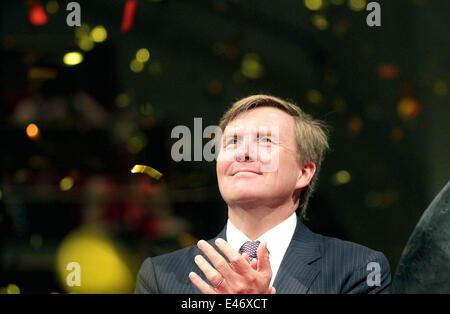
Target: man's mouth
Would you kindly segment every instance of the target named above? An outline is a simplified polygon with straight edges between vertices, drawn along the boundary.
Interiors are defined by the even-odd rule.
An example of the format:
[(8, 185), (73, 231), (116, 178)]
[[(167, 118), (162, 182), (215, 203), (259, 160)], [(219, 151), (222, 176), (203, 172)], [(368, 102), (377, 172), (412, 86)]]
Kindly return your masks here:
[(260, 175), (261, 173), (255, 170), (251, 169), (238, 169), (234, 171), (233, 170), (232, 176), (234, 176), (234, 175), (242, 173), (243, 174), (253, 174)]

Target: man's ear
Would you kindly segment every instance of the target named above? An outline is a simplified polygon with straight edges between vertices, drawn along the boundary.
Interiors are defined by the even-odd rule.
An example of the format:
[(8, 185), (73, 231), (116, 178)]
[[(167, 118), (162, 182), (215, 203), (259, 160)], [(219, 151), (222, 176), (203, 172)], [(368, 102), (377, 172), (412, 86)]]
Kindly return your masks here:
[(304, 187), (308, 185), (313, 177), (315, 173), (316, 169), (316, 167), (315, 163), (311, 162), (307, 163), (304, 163), (301, 168), (298, 175), (297, 180), (296, 188), (299, 189)]

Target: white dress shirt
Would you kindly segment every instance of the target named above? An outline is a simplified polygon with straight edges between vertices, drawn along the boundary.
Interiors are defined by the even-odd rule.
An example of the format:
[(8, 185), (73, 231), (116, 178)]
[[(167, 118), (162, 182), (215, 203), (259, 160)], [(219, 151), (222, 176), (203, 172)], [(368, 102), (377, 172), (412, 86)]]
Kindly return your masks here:
[[(285, 220), (262, 235), (256, 240), (267, 242), (267, 248), (269, 252), (269, 258), (272, 271), (272, 278), (270, 284), (272, 286), (282, 260), (294, 234), (297, 222), (297, 217), (295, 212)], [(231, 245), (233, 249), (239, 252), (240, 247), (246, 242), (251, 240), (233, 225), (228, 218), (226, 230), (226, 234), (227, 242)]]

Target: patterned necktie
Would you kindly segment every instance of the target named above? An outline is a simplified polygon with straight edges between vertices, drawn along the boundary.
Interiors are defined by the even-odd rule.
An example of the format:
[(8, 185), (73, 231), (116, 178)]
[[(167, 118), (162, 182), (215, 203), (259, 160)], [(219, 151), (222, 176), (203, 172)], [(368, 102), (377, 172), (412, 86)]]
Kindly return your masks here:
[(257, 256), (257, 249), (260, 243), (260, 241), (256, 240), (258, 241), (248, 241), (244, 243), (241, 247), (239, 251), (242, 255), (244, 252), (248, 254), (250, 263), (254, 258), (258, 257)]

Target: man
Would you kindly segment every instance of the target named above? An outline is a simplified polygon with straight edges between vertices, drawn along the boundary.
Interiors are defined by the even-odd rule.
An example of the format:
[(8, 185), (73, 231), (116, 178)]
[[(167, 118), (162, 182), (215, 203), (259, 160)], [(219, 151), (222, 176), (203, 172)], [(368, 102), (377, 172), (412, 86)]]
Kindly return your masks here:
[(223, 116), (220, 125), (223, 134), (216, 167), (220, 192), (228, 207), (228, 222), (217, 237), (208, 241), (200, 240), (197, 245), (160, 256), (146, 259), (139, 272), (136, 285), (136, 293), (361, 293), (388, 293), (391, 282), (389, 263), (383, 254), (357, 244), (312, 233), (295, 214), (298, 207), (301, 217), (305, 217), (308, 201), (317, 179), (324, 153), (328, 147), (327, 135), (323, 123), (312, 118), (295, 105), (276, 97), (265, 95), (253, 95), (237, 101)]

